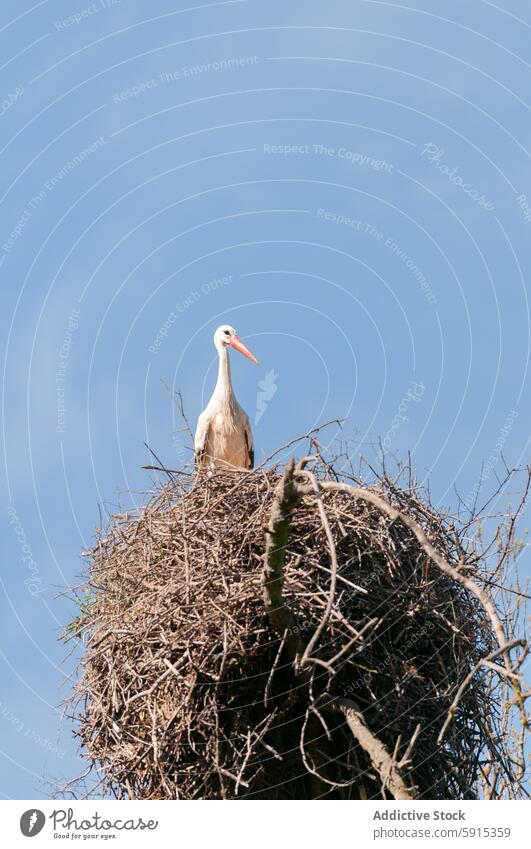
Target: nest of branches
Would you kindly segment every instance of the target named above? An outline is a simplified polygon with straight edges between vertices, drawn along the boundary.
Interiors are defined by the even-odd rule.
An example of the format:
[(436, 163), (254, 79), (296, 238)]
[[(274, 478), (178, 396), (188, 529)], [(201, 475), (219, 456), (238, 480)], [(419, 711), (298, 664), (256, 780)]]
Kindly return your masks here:
[(150, 492), (146, 505), (134, 515), (116, 515), (90, 551), (85, 593), (79, 614), (67, 634), (83, 639), (82, 670), (70, 704), (86, 759), (97, 770), (100, 792), (133, 799), (328, 798), (466, 799), (481, 793), (495, 798), (516, 781), (519, 768), (500, 727), (509, 698), (504, 688), (516, 688), (516, 700), (523, 703), (518, 670), (524, 656), (523, 642), (507, 632), (479, 573), (477, 550), (409, 479), (403, 487), (384, 475), (368, 481), (351, 471), (345, 474), (316, 456), (284, 469), (218, 472), (194, 476), (187, 470), (173, 472)]

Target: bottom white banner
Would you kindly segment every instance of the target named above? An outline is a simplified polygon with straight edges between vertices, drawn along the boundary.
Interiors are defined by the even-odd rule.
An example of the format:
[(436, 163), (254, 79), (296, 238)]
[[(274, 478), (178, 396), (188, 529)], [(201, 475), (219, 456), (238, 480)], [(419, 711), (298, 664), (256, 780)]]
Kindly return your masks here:
[(531, 810), (524, 802), (393, 802), (243, 801), (239, 804), (222, 802), (121, 801), (0, 801), (2, 817), (2, 847), (27, 846), (29, 841), (35, 839), (34, 847), (58, 846), (65, 842), (98, 845), (103, 841), (119, 847), (191, 845), (191, 841), (197, 841), (199, 846), (233, 849), (286, 849), (291, 845), (305, 849), (322, 849), (337, 840), (342, 849), (372, 846), (395, 846), (442, 847), (445, 841), (453, 847), (471, 847), (475, 845), (521, 847), (530, 845), (528, 820)]

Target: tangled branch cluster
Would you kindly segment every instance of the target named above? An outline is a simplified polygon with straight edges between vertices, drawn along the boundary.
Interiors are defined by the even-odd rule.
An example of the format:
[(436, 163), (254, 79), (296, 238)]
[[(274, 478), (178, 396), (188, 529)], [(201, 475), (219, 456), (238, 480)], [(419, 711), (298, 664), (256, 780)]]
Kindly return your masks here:
[(523, 706), (519, 675), (524, 643), (502, 627), (484, 584), (476, 538), (471, 545), (446, 516), (434, 509), (410, 480), (402, 487), (385, 476), (362, 481), (358, 472), (341, 473), (317, 456), (295, 468), (211, 473), (194, 478), (185, 471), (172, 473), (167, 484), (157, 486), (139, 515), (116, 515), (90, 554), (85, 592), (91, 595), (68, 632), (83, 639), (82, 667), (71, 707), (86, 758), (97, 771), (101, 791), (133, 799), (297, 798), (407, 798), (454, 799), (516, 795), (522, 776), (520, 742), (511, 743), (508, 687), (514, 687)]

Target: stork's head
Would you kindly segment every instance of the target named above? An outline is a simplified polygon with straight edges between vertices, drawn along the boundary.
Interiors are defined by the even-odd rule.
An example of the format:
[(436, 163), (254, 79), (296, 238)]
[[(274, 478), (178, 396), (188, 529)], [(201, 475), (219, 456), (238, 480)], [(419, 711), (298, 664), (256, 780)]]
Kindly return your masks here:
[(234, 328), (228, 325), (222, 325), (216, 329), (214, 336), (214, 343), (219, 352), (226, 346), (230, 346), (237, 350), (253, 361), (255, 364), (259, 362), (238, 336)]

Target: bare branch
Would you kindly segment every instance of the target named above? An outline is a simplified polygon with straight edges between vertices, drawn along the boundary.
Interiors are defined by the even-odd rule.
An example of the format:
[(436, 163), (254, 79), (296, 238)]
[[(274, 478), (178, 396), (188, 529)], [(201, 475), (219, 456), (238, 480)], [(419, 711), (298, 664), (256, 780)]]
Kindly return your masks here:
[(396, 800), (414, 800), (418, 797), (416, 791), (412, 788), (408, 787), (397, 764), (393, 759), (384, 745), (368, 727), (360, 709), (351, 699), (341, 698), (325, 702), (321, 707), (342, 713), (348, 726), (356, 740), (369, 757), (374, 767), (379, 773), (384, 788), (388, 788)]

